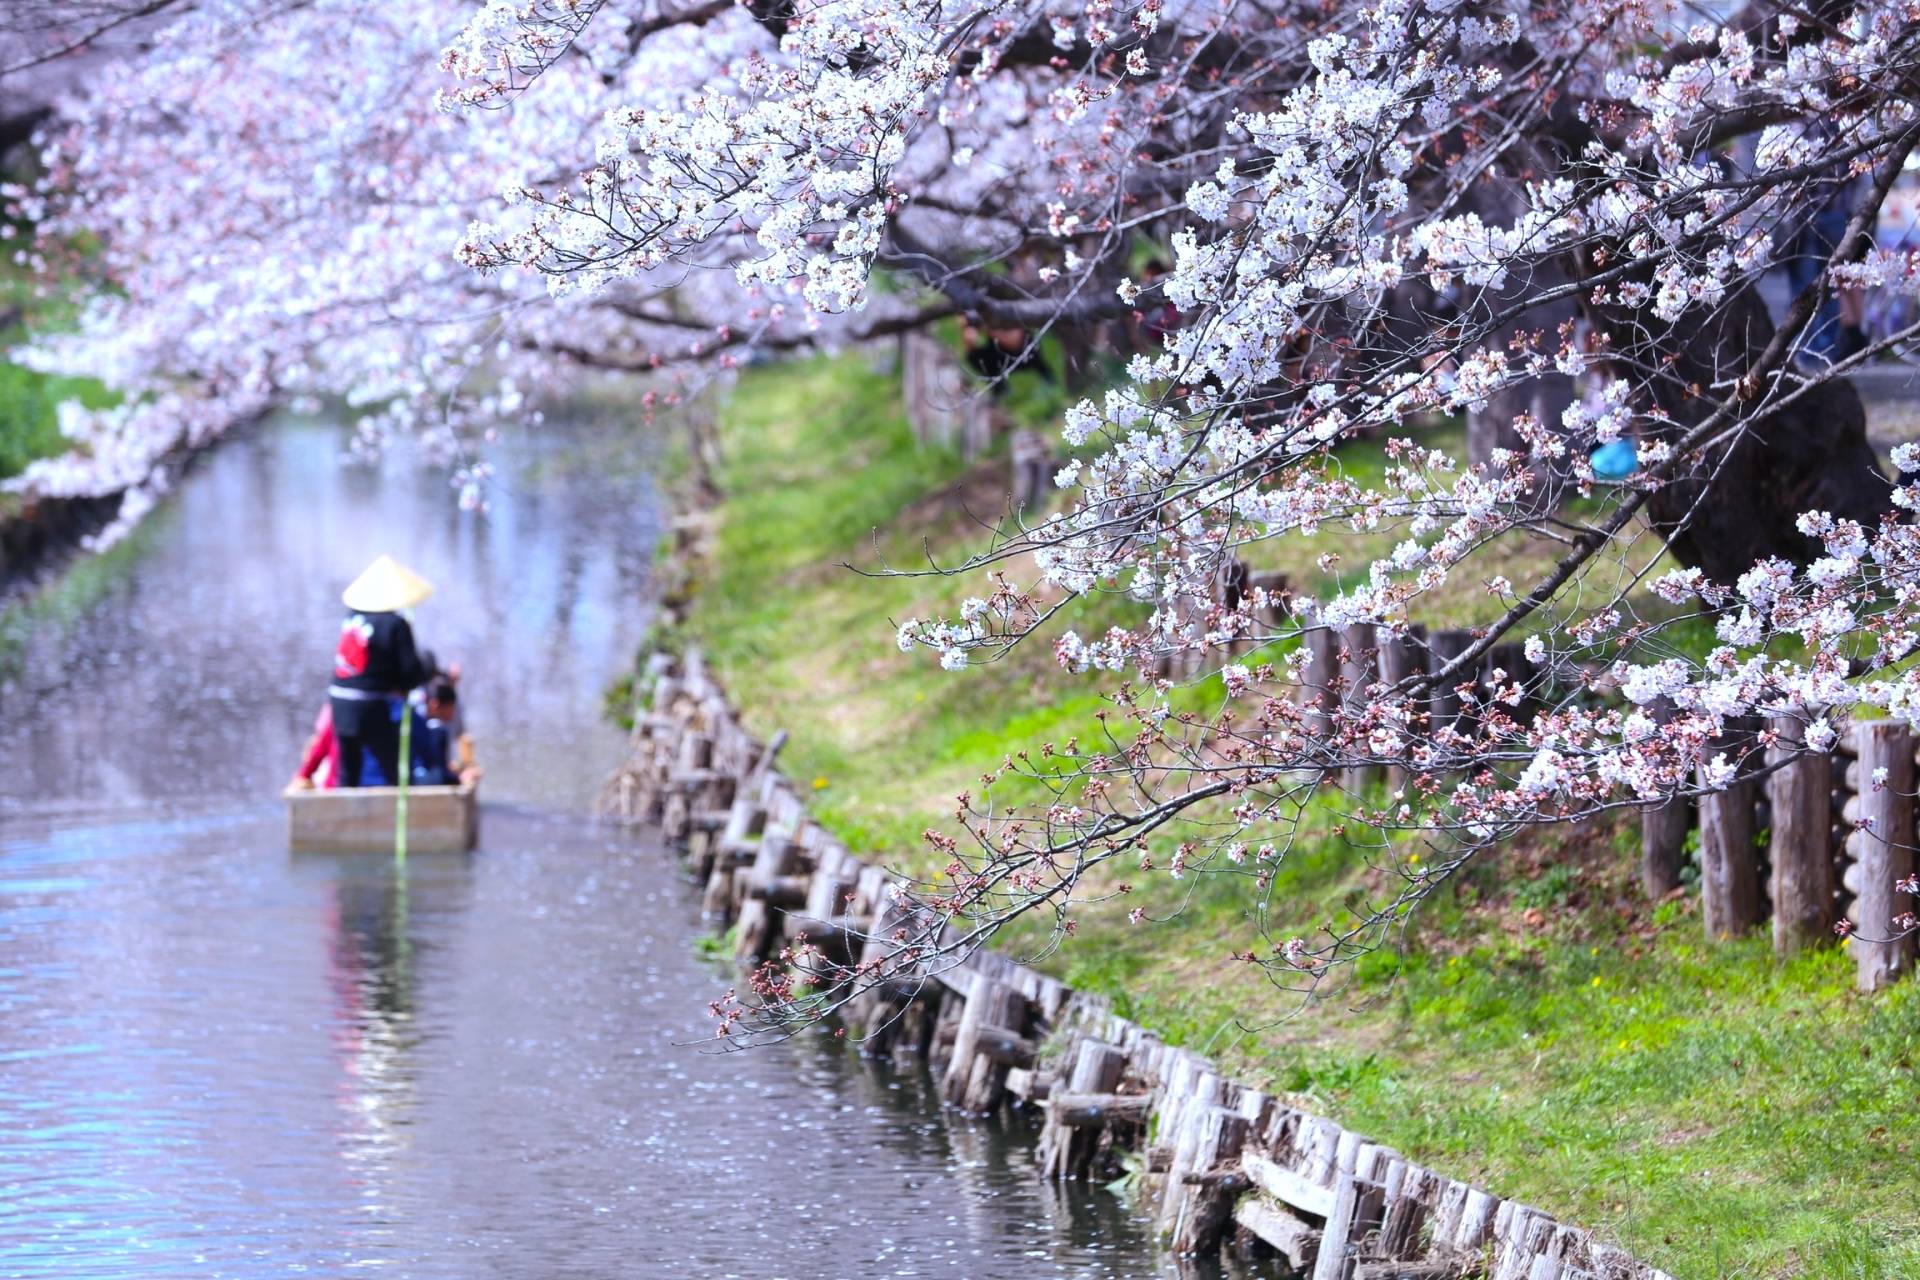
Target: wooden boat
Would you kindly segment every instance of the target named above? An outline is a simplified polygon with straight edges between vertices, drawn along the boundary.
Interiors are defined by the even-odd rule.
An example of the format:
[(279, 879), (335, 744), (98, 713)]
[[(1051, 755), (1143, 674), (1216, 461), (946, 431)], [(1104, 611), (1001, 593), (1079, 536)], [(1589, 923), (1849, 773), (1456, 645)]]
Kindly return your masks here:
[[(394, 846), (398, 787), (363, 787), (331, 789), (288, 789), (285, 793), (289, 848), (296, 852), (349, 852), (391, 850)], [(446, 786), (412, 786), (408, 788), (407, 845), (411, 852), (468, 851), (476, 846), (478, 830), (477, 784)]]

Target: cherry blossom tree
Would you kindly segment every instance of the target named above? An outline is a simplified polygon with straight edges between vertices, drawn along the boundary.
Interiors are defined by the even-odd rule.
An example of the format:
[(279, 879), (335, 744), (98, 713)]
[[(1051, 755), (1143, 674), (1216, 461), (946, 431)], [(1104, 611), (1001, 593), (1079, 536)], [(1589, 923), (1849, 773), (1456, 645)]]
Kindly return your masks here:
[[(890, 913), (882, 959), (801, 957), (816, 980), (805, 1000), (777, 966), (727, 1022), (779, 1028), (899, 972), (924, 973), (1035, 914), (1065, 938), (1093, 902), (1126, 903), (1146, 877), (1226, 879), (1264, 922), (1277, 869), (1329, 813), (1377, 870), (1371, 897), (1306, 935), (1260, 927), (1243, 956), (1279, 984), (1310, 989), (1391, 934), (1464, 863), (1517, 831), (1724, 786), (1780, 739), (1732, 731), (1757, 714), (1793, 720), (1798, 749), (1827, 750), (1858, 705), (1914, 720), (1915, 486), (1882, 474), (1849, 372), (1914, 342), (1912, 325), (1848, 349), (1835, 341), (1834, 302), (1850, 289), (1916, 290), (1920, 262), (1878, 235), (1880, 214), (1920, 140), (1920, 4), (1758, 2), (1735, 11), (1644, 0), (1519, 5), (1453, 0), (950, 0), (911, 7), (886, 0), (513, 0), (399, 7), (321, 0), (261, 18), (256, 6), (202, 4), (82, 106), (53, 152), (51, 229), (101, 231), (118, 290), (46, 358), (69, 367), (115, 361), (139, 396), (93, 437), (157, 442), (201, 411), (224, 418), (287, 394), (352, 393), (374, 432), (419, 429), (459, 444), (582, 365), (635, 369), (905, 330), (959, 312), (1035, 341), (1054, 331), (1120, 355), (1125, 371), (1065, 414), (1061, 509), (1008, 527), (969, 561), (927, 571), (983, 580), (949, 618), (905, 620), (896, 639), (956, 672), (1043, 644), (1069, 680), (1100, 681), (1112, 702), (1095, 736), (1016, 751), (930, 840), (948, 864)], [(1315, 633), (1402, 637), (1465, 586), (1490, 603), (1464, 650), (1394, 679), (1315, 662)], [(1333, 538), (1284, 591), (1219, 587), (1252, 563)], [(1445, 448), (1436, 420), (1472, 419), (1471, 448)], [(1407, 779), (1394, 790), (1341, 783), (1389, 766)], [(1381, 442), (1383, 467), (1347, 466), (1356, 439)], [(1220, 682), (1186, 693), (1165, 673), (1197, 666)], [(1511, 643), (1525, 662), (1485, 669)]]
[(5, 192), (10, 208), (41, 233), (17, 258), (50, 281), (93, 284), (77, 329), (42, 336), (14, 358), (46, 369), (98, 376), (126, 398), (111, 410), (64, 406), (62, 424), (76, 448), (33, 465), (7, 485), (37, 497), (127, 493), (110, 540), (148, 509), (183, 455), (274, 405), (340, 397), (355, 410), (359, 445), (372, 451), (401, 433), (422, 439), (449, 465), (466, 501), (481, 501), (491, 435), (536, 421), (543, 396), (565, 392), (589, 369), (650, 376), (642, 409), (678, 404), (697, 384), (654, 374), (679, 365), (723, 372), (748, 343), (783, 350), (855, 336), (913, 313), (907, 302), (842, 321), (754, 301), (722, 274), (682, 261), (592, 294), (554, 301), (538, 273), (506, 270), (484, 279), (454, 259), (460, 237), (528, 171), (574, 172), (610, 106), (674, 96), (682, 77), (728, 57), (696, 18), (657, 25), (647, 59), (626, 56), (630, 33), (614, 32), (547, 74), (542, 90), (480, 120), (443, 109), (441, 56), (471, 8), (454, 2), (385, 7), (352, 0), (204, 3), (189, 6), (103, 5), (39, 6), (8, 15), (53, 54), (96, 45), (127, 30), (116, 17), (139, 13), (142, 46), (90, 65), (40, 134), (42, 181)]
[[(1047, 636), (1067, 673), (1107, 672), (1113, 705), (1097, 738), (1013, 753), (929, 840), (948, 855), (873, 972), (798, 955), (817, 985), (800, 1001), (784, 963), (761, 975), (748, 1021), (812, 1014), (892, 971), (946, 963), (1023, 915), (1049, 911), (1062, 938), (1091, 900), (1123, 898), (1143, 875), (1235, 877), (1259, 908), (1315, 806), (1335, 805), (1383, 871), (1376, 896), (1312, 936), (1266, 936), (1243, 957), (1284, 985), (1309, 987), (1391, 933), (1468, 859), (1519, 830), (1726, 785), (1766, 746), (1826, 750), (1857, 703), (1909, 717), (1914, 488), (1881, 474), (1847, 371), (1913, 340), (1908, 327), (1843, 356), (1830, 341), (1829, 300), (1846, 287), (1911, 287), (1915, 262), (1874, 242), (1878, 213), (1918, 141), (1912, 5), (1755, 6), (1717, 23), (1673, 6), (1607, 2), (1526, 8), (1390, 2), (1355, 6), (797, 6), (757, 17), (780, 41), (668, 111), (619, 111), (580, 182), (517, 190), (514, 211), (470, 233), (461, 255), (481, 270), (538, 269), (561, 291), (593, 290), (748, 233), (742, 286), (793, 289), (820, 312), (859, 308), (877, 268), (918, 278), (960, 305), (1012, 323), (1097, 325), (1123, 307), (1171, 303), (1181, 318), (1160, 349), (1133, 356), (1124, 382), (1066, 415), (1068, 509), (1013, 531), (953, 573), (984, 573), (990, 588), (946, 620), (904, 622), (897, 638), (959, 671)], [(1399, 637), (1460, 577), (1479, 578), (1498, 609), (1462, 651), (1397, 680), (1312, 671), (1307, 630)], [(581, 9), (493, 5), (451, 62), (475, 107), (516, 100), (563, 58)], [(1352, 568), (1330, 555), (1283, 600), (1215, 589), (1236, 559), (1331, 528), (1392, 549)], [(1433, 415), (1489, 415), (1513, 440), (1466, 463), (1421, 438)], [(1223, 676), (1212, 711), (1176, 710), (1165, 662), (1197, 653)], [(1559, 557), (1528, 582), (1479, 569), (1519, 535), (1554, 542)], [(1135, 602), (1134, 620), (1088, 635), (1057, 627), (1083, 600), (1110, 592)], [(1384, 475), (1364, 482), (1342, 472), (1340, 446), (1361, 435), (1387, 439)], [(1171, 245), (1171, 271), (1144, 283), (1128, 270), (1136, 234)], [(1759, 293), (1766, 271), (1815, 258), (1777, 316)], [(1387, 765), (1410, 779), (1392, 794), (1338, 789), (1336, 780)], [(1727, 744), (1737, 722), (1760, 713), (1800, 724)], [(1507, 638), (1524, 639), (1524, 670), (1482, 670)], [(1453, 691), (1459, 713), (1435, 717), (1434, 691)]]

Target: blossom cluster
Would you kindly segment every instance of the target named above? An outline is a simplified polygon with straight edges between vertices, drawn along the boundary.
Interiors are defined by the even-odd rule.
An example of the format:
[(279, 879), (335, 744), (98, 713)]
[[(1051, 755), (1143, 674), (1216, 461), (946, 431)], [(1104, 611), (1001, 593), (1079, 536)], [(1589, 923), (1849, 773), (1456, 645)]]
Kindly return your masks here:
[[(0, 190), (7, 211), (38, 228), (9, 247), (21, 265), (90, 289), (72, 330), (43, 332), (9, 358), (50, 371), (96, 377), (123, 398), (120, 410), (62, 410), (71, 452), (32, 465), (7, 486), (31, 496), (130, 495), (118, 531), (138, 516), (176, 458), (275, 404), (343, 403), (353, 416), (357, 451), (375, 451), (404, 434), (451, 468), (461, 502), (483, 504), (487, 445), (501, 432), (538, 426), (544, 402), (569, 394), (593, 370), (636, 372), (650, 380), (647, 409), (681, 403), (695, 385), (674, 368), (702, 366), (722, 375), (746, 345), (836, 341), (840, 327), (746, 296), (724, 276), (640, 280), (587, 301), (552, 303), (540, 274), (505, 270), (483, 280), (457, 263), (454, 252), (473, 222), (498, 211), (501, 189), (522, 184), (528, 171), (566, 168), (612, 107), (718, 57), (695, 28), (664, 24), (650, 37), (654, 56), (611, 74), (600, 67), (628, 44), (585, 27), (597, 5), (552, 5), (548, 18), (575, 22), (570, 46), (583, 56), (543, 67), (538, 91), (504, 95), (476, 118), (439, 110), (443, 50), (473, 11), (451, 0), (372, 10), (351, 0), (273, 7), (215, 0), (172, 16), (154, 31), (151, 50), (92, 68), (40, 136), (41, 181)], [(509, 34), (531, 19), (526, 5), (495, 5), (473, 27)]]

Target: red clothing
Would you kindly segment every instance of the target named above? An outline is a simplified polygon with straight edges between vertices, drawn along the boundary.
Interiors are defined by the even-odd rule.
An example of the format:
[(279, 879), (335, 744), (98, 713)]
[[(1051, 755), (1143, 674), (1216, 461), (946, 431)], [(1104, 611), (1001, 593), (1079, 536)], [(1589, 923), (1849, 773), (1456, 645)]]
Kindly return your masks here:
[(336, 787), (340, 776), (340, 764), (338, 740), (333, 727), (331, 700), (323, 704), (315, 722), (312, 735), (307, 744), (297, 776), (313, 780), (322, 762), (326, 764), (326, 775), (315, 783), (318, 787), (329, 789)]

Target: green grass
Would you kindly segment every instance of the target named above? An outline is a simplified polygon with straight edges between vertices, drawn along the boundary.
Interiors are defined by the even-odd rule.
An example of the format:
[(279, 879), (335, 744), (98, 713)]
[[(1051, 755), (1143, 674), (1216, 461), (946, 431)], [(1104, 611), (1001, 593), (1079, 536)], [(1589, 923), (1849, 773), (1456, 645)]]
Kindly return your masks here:
[(1217, 906), (1130, 940), (1119, 925), (1085, 931), (1066, 974), (1080, 984), (1116, 994), (1125, 1013), (1220, 1058), (1245, 1079), (1264, 1083), (1428, 1163), (1593, 1228), (1679, 1277), (1913, 1276), (1920, 1273), (1914, 1170), (1920, 1139), (1920, 988), (1909, 982), (1871, 999), (1853, 992), (1851, 960), (1838, 948), (1775, 965), (1765, 936), (1709, 947), (1690, 902), (1658, 913), (1637, 897), (1615, 841), (1598, 831), (1583, 855), (1552, 847), (1515, 851), (1471, 874), (1458, 895), (1432, 906), (1406, 950), (1364, 963), (1341, 1000), (1302, 1012), (1224, 956), (1232, 914)]
[(44, 374), (8, 361), (7, 354), (27, 340), (32, 332), (71, 327), (77, 314), (70, 290), (44, 290), (7, 254), (0, 262), (0, 316), (12, 316), (12, 323), (0, 319), (0, 481), (18, 474), (32, 461), (56, 455), (71, 447), (58, 428), (57, 407), (62, 400), (75, 399), (90, 408), (107, 408), (120, 398), (95, 379)]
[[(896, 621), (947, 609), (962, 584), (942, 578), (867, 577), (840, 564), (876, 571), (883, 556), (899, 567), (924, 567), (922, 537), (951, 547), (986, 507), (987, 483), (964, 488), (969, 471), (953, 453), (918, 446), (899, 410), (897, 381), (850, 361), (820, 360), (746, 373), (724, 413), (722, 486), (727, 493), (712, 569), (698, 587), (690, 630), (763, 729), (788, 728), (794, 736), (782, 761), (813, 790), (815, 808), (858, 852), (916, 851), (928, 818), (968, 784), (1003, 741), (1042, 737), (1085, 719), (1097, 704), (1038, 681), (1031, 663), (1002, 663), (959, 677), (919, 655), (903, 655), (890, 643)], [(893, 530), (876, 545), (871, 538), (882, 525)], [(999, 471), (990, 460), (983, 468), (997, 484)]]
[(118, 400), (95, 379), (48, 375), (0, 360), (0, 480), (17, 474), (34, 460), (57, 455), (70, 446), (59, 431), (56, 408), (62, 400), (75, 399), (90, 408), (105, 408)]
[[(1367, 957), (1341, 993), (1306, 1010), (1232, 955), (1254, 944), (1255, 909), (1243, 880), (1146, 876), (1127, 903), (1178, 918), (1132, 927), (1116, 908), (1083, 912), (1077, 936), (1044, 963), (1082, 988), (1111, 995), (1122, 1012), (1427, 1163), (1584, 1224), (1681, 1278), (1919, 1276), (1920, 989), (1910, 982), (1872, 999), (1854, 993), (1847, 956), (1837, 949), (1776, 966), (1763, 939), (1708, 947), (1692, 900), (1646, 902), (1632, 875), (1638, 830), (1629, 822), (1545, 830), (1482, 859), (1421, 913), (1404, 949)], [(811, 793), (817, 815), (862, 855), (925, 871), (922, 830), (951, 824), (952, 798), (1010, 751), (1087, 729), (1098, 686), (1058, 678), (1042, 645), (962, 676), (892, 646), (894, 621), (946, 612), (976, 584), (939, 578), (864, 578), (835, 565), (915, 564), (980, 544), (1004, 486), (992, 459), (976, 467), (916, 445), (899, 410), (897, 381), (848, 358), (749, 371), (721, 415), (725, 491), (713, 560), (688, 623), (758, 732), (791, 731), (785, 764)], [(1308, 837), (1277, 875), (1268, 920), (1277, 932), (1309, 925), (1371, 877), (1315, 808)], [(1330, 533), (1301, 547), (1277, 541), (1260, 551), (1278, 565), (1309, 567)], [(1437, 604), (1470, 621), (1483, 606), (1466, 587)], [(1551, 549), (1504, 548), (1515, 581)], [(1365, 445), (1341, 457), (1354, 472), (1379, 465)], [(1218, 686), (1204, 683), (1181, 698), (1202, 706)], [(1017, 949), (1041, 937), (1029, 930), (1008, 940)], [(1346, 537), (1350, 568), (1365, 552)]]

